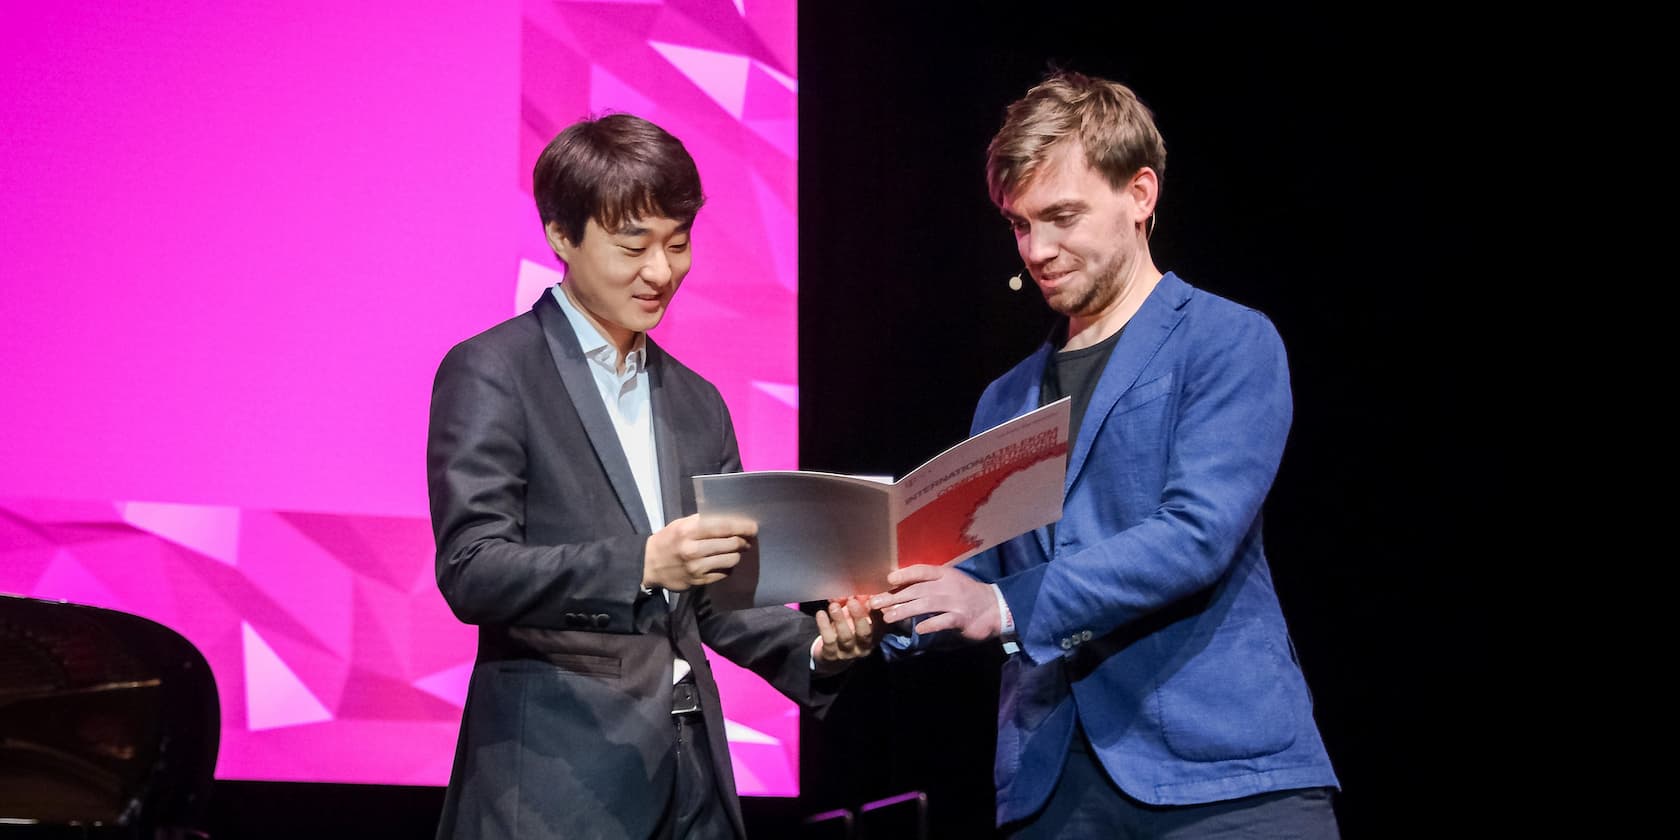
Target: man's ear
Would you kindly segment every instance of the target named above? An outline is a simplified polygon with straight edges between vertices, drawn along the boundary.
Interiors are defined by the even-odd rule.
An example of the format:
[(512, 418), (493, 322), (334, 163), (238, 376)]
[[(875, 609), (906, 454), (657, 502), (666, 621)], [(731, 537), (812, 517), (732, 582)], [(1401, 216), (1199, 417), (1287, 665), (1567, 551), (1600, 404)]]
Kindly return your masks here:
[(1129, 198), (1135, 202), (1138, 213), (1137, 218), (1146, 219), (1154, 213), (1160, 192), (1160, 180), (1158, 174), (1150, 167), (1140, 168), (1128, 184), (1126, 192)]
[(545, 233), (547, 241), (554, 253), (563, 261), (569, 261), (569, 256), (575, 245), (568, 240), (557, 221), (550, 221), (545, 226)]

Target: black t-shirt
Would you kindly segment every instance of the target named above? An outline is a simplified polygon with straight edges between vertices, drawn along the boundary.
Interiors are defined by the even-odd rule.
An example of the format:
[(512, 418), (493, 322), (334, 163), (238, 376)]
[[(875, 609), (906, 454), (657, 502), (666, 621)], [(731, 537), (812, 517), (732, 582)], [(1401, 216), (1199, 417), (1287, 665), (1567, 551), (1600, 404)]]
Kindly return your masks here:
[[(1071, 397), (1070, 437), (1076, 437), (1081, 423), (1097, 384), (1117, 342), (1124, 331), (1124, 326), (1115, 334), (1092, 346), (1075, 350), (1053, 352), (1046, 367), (1040, 390), (1039, 406), (1046, 405), (1065, 396)], [(1051, 340), (1055, 345), (1066, 344), (1066, 325), (1064, 321), (1052, 334)]]
[[(1064, 397), (1071, 397), (1070, 414), (1070, 444), (1077, 438), (1082, 421), (1098, 382), (1112, 352), (1124, 330), (1124, 325), (1115, 334), (1092, 346), (1075, 350), (1052, 352), (1041, 381), (1039, 406), (1046, 405)], [(1067, 325), (1065, 320), (1055, 328), (1050, 339), (1054, 347), (1065, 344)], [(1055, 522), (1048, 526), (1051, 547), (1055, 546)]]

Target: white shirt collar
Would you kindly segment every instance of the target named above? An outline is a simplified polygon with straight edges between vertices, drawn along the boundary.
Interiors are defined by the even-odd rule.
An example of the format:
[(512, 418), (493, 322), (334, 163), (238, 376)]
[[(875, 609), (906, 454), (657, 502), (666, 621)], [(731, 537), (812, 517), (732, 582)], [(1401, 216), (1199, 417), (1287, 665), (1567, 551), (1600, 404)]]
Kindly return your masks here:
[[(551, 293), (563, 310), (578, 340), (584, 355), (614, 374), (618, 372), (618, 350), (570, 299), (562, 289), (561, 284), (557, 284), (551, 288)], [(631, 349), (625, 360), (624, 375), (632, 375), (645, 369), (646, 359), (646, 334), (637, 332), (634, 336)]]

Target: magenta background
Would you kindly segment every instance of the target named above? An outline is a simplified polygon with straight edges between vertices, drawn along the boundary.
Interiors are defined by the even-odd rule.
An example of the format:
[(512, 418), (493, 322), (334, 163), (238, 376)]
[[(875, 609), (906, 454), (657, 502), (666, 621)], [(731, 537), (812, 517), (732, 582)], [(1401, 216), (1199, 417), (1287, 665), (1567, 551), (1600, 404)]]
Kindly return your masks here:
[[(522, 310), (559, 275), (530, 204), (529, 171), (540, 146), (569, 121), (611, 108), (643, 114), (682, 138), (698, 162), (710, 201), (695, 226), (696, 264), (655, 340), (718, 384), (732, 409), (748, 469), (796, 467), (796, 66), (793, 2), (741, 2), (220, 3), (170, 0), (145, 4), (0, 4), (0, 515), (0, 590), (133, 611), (180, 630), (209, 656), (223, 697), (222, 778), (437, 784), (446, 781), (474, 638), (444, 607), (432, 580), (423, 463), (426, 412), (434, 366), (450, 345)], [(797, 794), (797, 711), (758, 681), (719, 662), (742, 793)]]

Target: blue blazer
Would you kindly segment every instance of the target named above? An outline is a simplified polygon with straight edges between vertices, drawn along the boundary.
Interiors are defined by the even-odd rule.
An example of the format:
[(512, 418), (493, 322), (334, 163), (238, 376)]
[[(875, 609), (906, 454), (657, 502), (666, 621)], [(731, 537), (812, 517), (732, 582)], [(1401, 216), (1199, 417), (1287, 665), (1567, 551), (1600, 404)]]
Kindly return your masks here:
[[(1124, 330), (1097, 384), (1071, 451), (1054, 546), (1042, 528), (961, 563), (966, 572), (999, 586), (1013, 613), (1020, 648), (1003, 666), (995, 772), (999, 824), (1028, 816), (1044, 804), (1056, 783), (1078, 719), (1108, 773), (1128, 795), (1155, 806), (1201, 803), (1284, 789), (1338, 785), (1312, 716), (1311, 702), (1273, 587), (1261, 537), (1261, 508), (1281, 460), (1293, 410), (1282, 339), (1265, 315), (1198, 289), (1168, 272)], [(981, 431), (1038, 407), (1040, 383), (1052, 348), (1047, 344), (988, 387), (978, 405), (972, 430)]]

